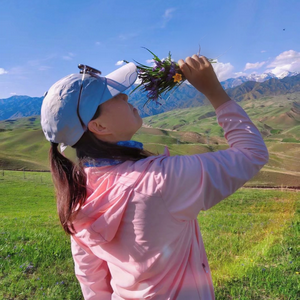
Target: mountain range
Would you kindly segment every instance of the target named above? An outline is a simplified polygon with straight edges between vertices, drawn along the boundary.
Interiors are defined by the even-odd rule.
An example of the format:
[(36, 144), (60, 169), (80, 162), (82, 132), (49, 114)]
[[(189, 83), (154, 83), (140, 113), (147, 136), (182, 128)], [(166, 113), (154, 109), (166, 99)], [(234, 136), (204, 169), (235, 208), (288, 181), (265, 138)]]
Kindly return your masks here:
[(230, 78), (226, 80), (221, 82), (221, 86), (222, 85), (224, 89), (231, 88), (235, 87), (243, 83), (248, 81), (263, 82), (265, 81), (273, 78), (282, 79), (286, 77), (296, 76), (296, 75), (300, 74), (300, 72), (292, 72), (286, 71), (277, 76), (274, 73), (270, 72), (260, 74), (254, 73), (251, 74), (247, 76), (241, 76), (234, 78)]
[[(245, 100), (257, 99), (263, 97), (279, 95), (296, 92), (300, 92), (300, 74), (287, 72), (284, 78), (278, 78), (272, 73), (266, 73), (259, 75), (253, 74), (247, 77), (243, 76), (236, 78), (227, 79), (221, 83), (223, 87), (231, 98), (238, 102)], [(130, 101), (139, 111), (141, 117), (145, 117), (162, 113), (178, 108), (198, 107), (208, 104), (206, 97), (195, 89), (192, 85), (184, 82), (176, 89), (166, 94), (158, 103), (152, 102), (144, 106), (147, 100), (146, 94), (138, 90), (134, 91), (135, 85), (126, 91), (130, 95)], [(0, 120), (14, 119), (24, 117), (39, 115), (43, 97), (15, 96), (5, 99), (0, 99)]]

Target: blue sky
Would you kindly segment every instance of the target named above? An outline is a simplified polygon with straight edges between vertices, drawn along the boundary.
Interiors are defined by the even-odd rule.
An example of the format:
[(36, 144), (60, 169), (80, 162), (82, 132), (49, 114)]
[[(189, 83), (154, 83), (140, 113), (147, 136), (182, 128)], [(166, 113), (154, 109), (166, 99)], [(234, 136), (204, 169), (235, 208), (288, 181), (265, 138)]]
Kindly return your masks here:
[(221, 81), (241, 74), (260, 73), (271, 71), (278, 75), (285, 70), (300, 71), (300, 0), (192, 0), (182, 1), (109, 0), (0, 0), (0, 99), (16, 95), (42, 96), (54, 82), (67, 75), (78, 71), (78, 63), (87, 64), (101, 70), (104, 75), (109, 73), (118, 67), (117, 62), (124, 59), (131, 61), (136, 60), (143, 63), (152, 58), (142, 47), (148, 47), (161, 58), (166, 57), (170, 50), (175, 60), (197, 53), (200, 43), (202, 55), (212, 58), (218, 58), (219, 63), (214, 67)]

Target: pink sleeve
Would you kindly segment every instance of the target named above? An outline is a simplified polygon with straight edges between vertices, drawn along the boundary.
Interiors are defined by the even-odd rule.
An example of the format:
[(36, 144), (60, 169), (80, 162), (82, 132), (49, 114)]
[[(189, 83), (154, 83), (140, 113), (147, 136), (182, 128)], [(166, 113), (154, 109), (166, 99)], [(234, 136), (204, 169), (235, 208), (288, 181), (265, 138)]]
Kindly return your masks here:
[(188, 220), (197, 218), (198, 213), (202, 210), (207, 210), (225, 198), (232, 194), (254, 176), (258, 173), (261, 168), (268, 162), (268, 151), (261, 135), (259, 131), (242, 108), (232, 100), (230, 100), (219, 107), (216, 112), (219, 125), (224, 129), (224, 133), (230, 148), (226, 150), (221, 150), (216, 152), (200, 154), (188, 156), (179, 156), (165, 157), (160, 160), (159, 172), (156, 173), (156, 181), (169, 211), (177, 218), (181, 220)]
[(106, 262), (97, 257), (87, 248), (82, 245), (79, 245), (78, 241), (72, 236), (71, 239), (71, 246), (75, 267), (75, 273), (78, 280), (81, 286), (81, 289), (85, 300), (96, 300), (100, 299), (107, 300), (111, 300), (112, 290), (110, 283), (111, 276)]

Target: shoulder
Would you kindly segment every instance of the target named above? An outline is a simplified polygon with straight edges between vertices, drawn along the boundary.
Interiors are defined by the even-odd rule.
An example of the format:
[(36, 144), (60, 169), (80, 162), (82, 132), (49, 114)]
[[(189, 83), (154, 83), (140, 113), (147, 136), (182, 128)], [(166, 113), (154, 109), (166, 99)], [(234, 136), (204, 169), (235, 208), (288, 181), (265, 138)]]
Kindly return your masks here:
[(138, 174), (147, 172), (151, 171), (155, 171), (155, 169), (160, 170), (161, 163), (167, 158), (170, 157), (170, 153), (167, 147), (165, 147), (164, 153), (160, 155), (155, 156), (150, 156), (148, 157), (135, 162), (131, 161), (128, 161), (116, 166), (116, 169), (120, 171), (120, 173), (128, 174), (129, 173), (136, 173)]
[(150, 156), (144, 159), (136, 161), (126, 161), (117, 165), (105, 166), (86, 167), (84, 170), (86, 174), (87, 178), (87, 186), (93, 189), (101, 183), (106, 182), (110, 185), (118, 184), (122, 184), (126, 186), (135, 186), (140, 182), (144, 182), (154, 176), (155, 174), (160, 172), (161, 161), (167, 157), (164, 153), (163, 155), (154, 156)]

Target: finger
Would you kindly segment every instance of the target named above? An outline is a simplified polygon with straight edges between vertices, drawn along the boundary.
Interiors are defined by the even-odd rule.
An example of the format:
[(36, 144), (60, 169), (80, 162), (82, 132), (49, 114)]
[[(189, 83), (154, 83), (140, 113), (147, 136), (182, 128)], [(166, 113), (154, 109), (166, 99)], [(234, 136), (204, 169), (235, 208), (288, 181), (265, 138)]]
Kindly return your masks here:
[(178, 62), (178, 64), (181, 70), (185, 76), (186, 77), (188, 77), (190, 75), (191, 71), (188, 65), (181, 59)]
[(191, 67), (189, 68), (198, 69), (199, 67), (199, 62), (193, 58), (191, 57), (187, 57), (186, 59), (186, 63)]
[(201, 57), (197, 55), (194, 55), (192, 56), (194, 60), (195, 59), (199, 64), (200, 69), (201, 69), (206, 66), (207, 66), (207, 65), (204, 59), (202, 59), (206, 57), (202, 56)]
[(200, 60), (198, 55), (195, 54), (191, 57), (194, 59), (198, 62), (201, 63), (201, 60)]
[(205, 56), (202, 56), (200, 57), (204, 65), (206, 66), (210, 65), (210, 62), (208, 60)]

